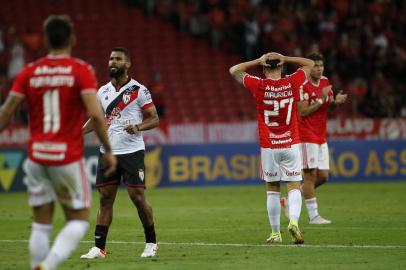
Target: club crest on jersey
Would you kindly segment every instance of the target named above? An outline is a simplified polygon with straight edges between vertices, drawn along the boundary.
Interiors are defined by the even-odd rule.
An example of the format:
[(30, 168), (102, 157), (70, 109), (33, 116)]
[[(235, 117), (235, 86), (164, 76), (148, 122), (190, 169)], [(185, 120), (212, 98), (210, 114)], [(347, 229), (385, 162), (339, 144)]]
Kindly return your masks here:
[(143, 169), (139, 169), (138, 171), (140, 180), (143, 182), (144, 182), (144, 170)]
[(123, 96), (122, 98), (124, 103), (127, 104), (130, 102), (131, 98), (131, 93), (130, 91), (126, 91), (123, 95)]
[(308, 93), (304, 93), (304, 100), (308, 100), (309, 98), (309, 94)]

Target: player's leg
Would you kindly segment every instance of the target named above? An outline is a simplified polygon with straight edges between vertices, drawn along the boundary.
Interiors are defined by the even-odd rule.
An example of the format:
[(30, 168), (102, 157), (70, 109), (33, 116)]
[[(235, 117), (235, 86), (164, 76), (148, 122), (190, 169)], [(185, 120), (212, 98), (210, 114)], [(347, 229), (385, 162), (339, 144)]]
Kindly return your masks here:
[(280, 215), (281, 207), (279, 202), (280, 200), (280, 172), (278, 163), (276, 162), (277, 158), (278, 150), (266, 148), (261, 148), (261, 161), (262, 179), (266, 182), (267, 206), (267, 210), (269, 222), (272, 230), (270, 237), (265, 241), (268, 243), (282, 242), (282, 239), (280, 231)]
[(329, 156), (327, 143), (318, 146), (318, 162), (317, 166), (318, 168), (315, 173), (315, 176), (312, 176), (314, 181), (313, 194), (308, 194), (308, 196), (305, 196), (306, 205), (308, 210), (309, 218), (309, 223), (312, 224), (319, 224), (317, 225), (330, 224), (331, 221), (321, 217), (318, 211), (318, 203), (315, 192), (315, 189), (319, 186), (327, 182), (328, 181), (329, 161)]
[(45, 168), (41, 165), (34, 162), (28, 159), (24, 164), (24, 169), (27, 176), (27, 185), (29, 200), (29, 204), (32, 208), (33, 214), (33, 221), (29, 241), (30, 263), (32, 269), (45, 259), (49, 251), (49, 241), (53, 226), (52, 222), (54, 210), (54, 201), (57, 199), (51, 183), (46, 172)]
[(136, 207), (138, 214), (144, 229), (145, 241), (146, 245), (144, 251), (141, 255), (141, 257), (150, 257), (155, 256), (156, 251), (158, 247), (157, 244), (156, 235), (153, 218), (153, 212), (152, 208), (150, 204), (147, 200), (145, 196), (145, 191), (144, 187), (132, 187), (128, 186), (128, 193), (133, 203)]
[(97, 213), (96, 224), (94, 234), (95, 239), (95, 243), (93, 247), (89, 249), (88, 253), (82, 255), (80, 258), (85, 259), (90, 259), (105, 258), (107, 253), (106, 248), (106, 244), (109, 228), (112, 222), (113, 214), (113, 207), (121, 177), (121, 170), (120, 166), (121, 160), (119, 155), (117, 156), (118, 162), (118, 167), (116, 171), (113, 175), (107, 177), (104, 175), (105, 171), (101, 157), (102, 154), (100, 154), (98, 162), (97, 172), (96, 179), (96, 187), (98, 188), (99, 200), (99, 208)]
[(327, 169), (321, 170), (323, 169), (318, 169), (317, 172), (317, 179), (315, 184), (315, 188), (317, 188), (322, 185), (328, 182), (328, 178), (329, 170)]
[(302, 169), (302, 162), (298, 143), (288, 148), (282, 149), (283, 153), (282, 157), (279, 161), (282, 175), (281, 176), (283, 180), (287, 183), (288, 198), (289, 216), (289, 224), (288, 229), (292, 237), (293, 242), (296, 244), (301, 244), (305, 241), (299, 229), (298, 223), (301, 213), (302, 199), (300, 187), (302, 178), (301, 167)]
[(144, 229), (144, 232), (146, 245), (141, 257), (154, 257), (158, 248), (153, 217), (153, 210), (145, 195), (145, 174), (144, 151), (138, 151), (134, 153), (126, 154), (122, 164), (123, 168), (123, 180), (128, 186), (127, 190), (130, 197), (137, 210), (140, 219)]
[(47, 172), (52, 181), (53, 186), (56, 194), (63, 207), (65, 215), (67, 221), (65, 225), (59, 232), (47, 256), (41, 263), (46, 269), (55, 269), (65, 260), (66, 260), (75, 249), (85, 234), (89, 226), (88, 221), (89, 211), (91, 200), (91, 189), (90, 184), (87, 178), (84, 166), (84, 161), (80, 160), (63, 166), (51, 166), (47, 167)]

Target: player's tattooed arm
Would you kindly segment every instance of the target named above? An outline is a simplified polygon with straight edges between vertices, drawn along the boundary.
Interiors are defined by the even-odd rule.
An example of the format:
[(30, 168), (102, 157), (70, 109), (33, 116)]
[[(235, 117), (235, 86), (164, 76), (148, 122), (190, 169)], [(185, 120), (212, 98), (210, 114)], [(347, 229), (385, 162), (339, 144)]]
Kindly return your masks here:
[(17, 108), (22, 102), (24, 98), (24, 97), (12, 94), (9, 94), (7, 98), (3, 105), (0, 108), (0, 131), (1, 131), (5, 129), (9, 123), (13, 115)]
[(247, 73), (243, 71), (237, 70), (239, 71), (234, 72), (232, 75), (236, 81), (240, 83), (241, 84), (243, 84), (243, 79), (244, 77)]
[(265, 61), (269, 58), (269, 54), (264, 54), (264, 55), (257, 59), (250, 61), (241, 63), (233, 66), (229, 69), (229, 73), (233, 76), (235, 80), (241, 84), (243, 84), (243, 79), (246, 74), (246, 70), (248, 70), (248, 69), (259, 65), (264, 66), (268, 66), (267, 62)]

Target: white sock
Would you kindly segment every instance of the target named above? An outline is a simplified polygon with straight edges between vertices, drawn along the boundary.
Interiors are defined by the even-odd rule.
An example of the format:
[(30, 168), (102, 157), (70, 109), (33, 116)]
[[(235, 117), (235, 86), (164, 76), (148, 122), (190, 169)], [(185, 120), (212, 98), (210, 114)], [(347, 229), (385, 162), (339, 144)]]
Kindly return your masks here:
[(305, 203), (307, 208), (309, 219), (311, 220), (317, 216), (319, 215), (318, 210), (318, 206), (316, 197), (312, 198), (305, 200)]
[(301, 193), (299, 189), (294, 189), (288, 192), (289, 219), (292, 221), (298, 222), (297, 221), (299, 220), (301, 211), (302, 201)]
[(63, 229), (59, 233), (56, 238), (54, 243), (48, 255), (43, 263), (46, 268), (52, 270), (56, 269), (59, 264), (68, 258), (85, 234), (89, 226), (89, 222), (82, 220), (72, 220), (67, 222)]
[(32, 269), (45, 259), (47, 257), (49, 250), (49, 239), (53, 228), (52, 224), (40, 224), (34, 222), (32, 225), (31, 233), (29, 241), (29, 247), (31, 263), (31, 267)]
[(280, 214), (281, 210), (280, 201), (280, 192), (267, 191), (267, 207), (269, 220), (272, 230), (272, 232), (280, 232)]

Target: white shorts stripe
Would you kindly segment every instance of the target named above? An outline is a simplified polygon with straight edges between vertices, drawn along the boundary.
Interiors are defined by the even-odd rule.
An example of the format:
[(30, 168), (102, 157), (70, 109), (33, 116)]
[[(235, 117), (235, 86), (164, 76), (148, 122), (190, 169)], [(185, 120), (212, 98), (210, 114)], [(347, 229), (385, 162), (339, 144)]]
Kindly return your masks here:
[(329, 170), (329, 154), (328, 147), (327, 143), (322, 144), (308, 143), (301, 143), (301, 153), (303, 161), (303, 169), (314, 169), (316, 168), (322, 170)]

